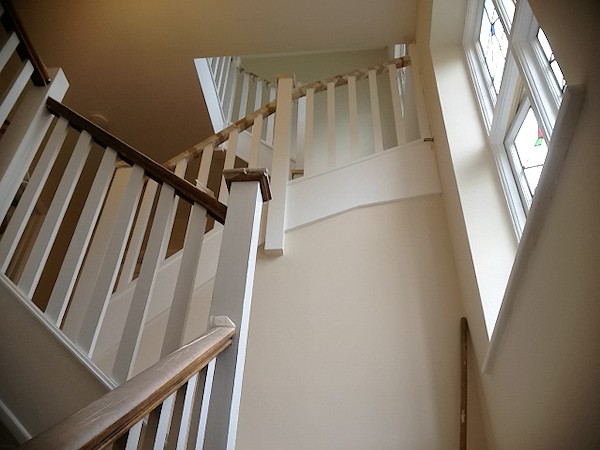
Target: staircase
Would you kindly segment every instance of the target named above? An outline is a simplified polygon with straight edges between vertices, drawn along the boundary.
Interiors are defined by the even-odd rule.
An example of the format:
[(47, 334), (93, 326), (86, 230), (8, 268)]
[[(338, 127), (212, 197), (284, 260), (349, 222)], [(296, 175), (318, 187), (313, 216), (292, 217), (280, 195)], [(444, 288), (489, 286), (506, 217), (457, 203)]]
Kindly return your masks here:
[[(27, 361), (2, 377), (0, 397), (3, 420), (22, 441), (86, 406), (84, 410), (28, 443), (31, 448), (65, 448), (110, 444), (134, 449), (140, 439), (147, 443), (150, 438), (182, 449), (192, 441), (209, 448), (234, 448), (257, 245), (264, 243), (264, 253), (283, 255), (285, 232), (355, 208), (435, 193), (440, 191), (418, 79), (412, 72), (408, 56), (305, 85), (295, 85), (292, 76), (279, 78), (277, 89), (239, 68), (239, 58), (211, 58), (197, 61), (206, 97), (213, 98), (211, 117), (223, 129), (161, 166), (60, 103), (69, 85), (60, 69), (46, 75), (28, 52), (0, 107), (0, 120), (11, 122), (0, 142), (0, 217), (6, 217), (0, 240), (0, 296), (5, 314), (1, 325), (8, 338), (2, 345), (3, 367), (20, 357)], [(10, 33), (0, 54), (5, 64), (26, 39)], [(199, 290), (213, 299), (203, 304), (207, 314), (198, 320), (189, 316)], [(224, 152), (223, 177), (213, 165), (218, 152)], [(124, 410), (117, 406), (121, 398), (140, 393)], [(107, 410), (111, 411), (89, 429), (89, 418)], [(273, 197), (261, 230), (262, 203)], [(236, 168), (240, 164), (247, 167), (266, 167), (271, 170), (270, 185), (265, 170)], [(57, 385), (45, 390), (45, 380), (51, 372)], [(36, 373), (23, 384), (18, 373)], [(32, 415), (29, 405), (40, 404), (40, 413)], [(338, 107), (340, 95), (346, 96), (347, 107)], [(66, 431), (81, 428), (77, 436)]]

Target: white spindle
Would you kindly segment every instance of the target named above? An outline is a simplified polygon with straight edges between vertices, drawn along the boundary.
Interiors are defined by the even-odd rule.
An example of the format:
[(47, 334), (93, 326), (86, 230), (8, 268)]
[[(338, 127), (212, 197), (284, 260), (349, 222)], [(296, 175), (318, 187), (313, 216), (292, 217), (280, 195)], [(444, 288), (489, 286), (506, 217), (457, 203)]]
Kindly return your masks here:
[(168, 397), (161, 405), (160, 416), (156, 433), (153, 450), (161, 450), (165, 449), (175, 405), (175, 399), (177, 395), (177, 391), (176, 391)]
[(72, 237), (61, 268), (50, 297), (45, 313), (48, 318), (59, 327), (61, 323), (82, 263), (105, 197), (109, 187), (115, 167), (117, 153), (108, 147), (103, 156), (84, 206), (74, 233)]
[(127, 440), (125, 450), (138, 450), (142, 431), (143, 430), (144, 420), (142, 419), (130, 429), (127, 436)]
[(85, 130), (80, 136), (63, 174), (52, 201), (43, 224), (36, 239), (23, 272), (18, 283), (19, 288), (27, 298), (31, 298), (36, 288), (58, 231), (82, 171), (91, 147), (91, 137)]
[(382, 132), (378, 91), (376, 70), (370, 70), (368, 76), (370, 97), (372, 125), (374, 149), (376, 153), (383, 151)]
[(418, 118), (418, 123), (420, 134), (420, 138), (423, 139), (431, 137), (431, 132), (427, 114), (426, 106), (423, 89), (420, 76), (419, 77), (420, 64), (415, 44), (409, 44), (409, 53), (411, 56), (411, 64), (410, 69), (412, 73), (413, 91), (414, 92)]
[(413, 66), (403, 67), (404, 77), (404, 83), (401, 84), (401, 93), (403, 100), (404, 119), (406, 135), (406, 141), (411, 142), (420, 138), (419, 122), (417, 106), (416, 105), (415, 86), (413, 80)]
[(306, 97), (300, 97), (296, 103), (297, 113), (296, 120), (297, 126), (295, 127), (297, 131), (295, 143), (296, 153), (295, 152), (296, 160), (296, 168), (300, 168), (305, 169), (305, 149), (306, 127)]
[(0, 261), (2, 261), (1, 270), (4, 273), (7, 269), (32, 213), (55, 161), (58, 155), (67, 133), (68, 122), (64, 119), (59, 119), (46, 145), (16, 209), (13, 214), (12, 218), (4, 233), (0, 242)]
[[(292, 170), (297, 168), (296, 164), (297, 158), (297, 154), (300, 153), (297, 148), (298, 130), (298, 104), (296, 101), (292, 101), (291, 108), (291, 117), (290, 140), (290, 169)], [(291, 171), (290, 173), (290, 179), (291, 177)]]
[[(179, 161), (176, 165), (174, 172), (178, 177), (185, 179), (186, 169), (187, 171), (187, 165), (189, 160), (187, 158)], [(175, 196), (173, 207), (171, 212), (167, 226), (167, 230), (172, 230), (173, 225), (175, 221), (179, 199), (179, 196)], [(167, 258), (168, 248), (168, 240), (163, 252), (162, 258), (163, 260)]]
[(263, 115), (258, 115), (255, 119), (252, 129), (252, 135), (251, 146), (248, 161), (248, 167), (254, 168), (259, 166), (259, 160), (261, 141), (261, 136), (263, 121)]
[(238, 119), (244, 118), (247, 114), (247, 109), (249, 93), (250, 76), (245, 72), (243, 72), (243, 78), (241, 95), (240, 100), (240, 106), (239, 110)]
[[(267, 125), (266, 136), (265, 141), (272, 145), (274, 136), (274, 125), (275, 115), (271, 114), (267, 119)], [(269, 86), (269, 102), (275, 100), (277, 89), (273, 86)]]
[(336, 145), (335, 105), (335, 84), (331, 82), (327, 84), (327, 123), (328, 145), (328, 167), (330, 168), (335, 167), (336, 161)]
[(177, 441), (176, 450), (186, 450), (191, 424), (192, 408), (196, 394), (198, 375), (197, 373), (191, 378), (189, 379), (187, 383), (180, 425), (178, 434), (177, 435)]
[[(235, 164), (235, 158), (239, 132), (235, 130), (230, 133), (227, 145), (224, 166), (224, 170), (233, 169)], [(222, 178), (219, 194), (219, 201), (222, 203), (227, 204), (228, 197), (229, 195), (224, 178)]]
[(255, 95), (254, 110), (257, 110), (261, 108), (263, 104), (264, 81), (260, 79), (256, 79), (255, 86), (256, 87), (255, 91)]
[(305, 130), (304, 153), (304, 176), (313, 174), (313, 145), (314, 123), (314, 89), (307, 89), (306, 95), (305, 116)]
[[(209, 412), (205, 447), (211, 449), (225, 449), (232, 450), (235, 446), (246, 350), (250, 319), (251, 302), (262, 208), (262, 197), (258, 181), (232, 182), (227, 220), (223, 232), (221, 248), (215, 280), (213, 299), (209, 313), (210, 317), (228, 316), (238, 326), (230, 348), (218, 356), (216, 366), (217, 377), (214, 378), (212, 395), (218, 407)], [(291, 103), (291, 77), (283, 82), (289, 85), (289, 99)]]
[(91, 242), (74, 291), (68, 313), (64, 319), (62, 330), (65, 335), (77, 342), (81, 327), (88, 308), (91, 297), (96, 288), (99, 272), (106, 254), (108, 245), (113, 234), (113, 230), (116, 218), (129, 181), (132, 168), (128, 167), (117, 167), (103, 207)]
[(273, 199), (269, 205), (269, 213), (267, 219), (265, 242), (265, 251), (277, 254), (283, 254), (287, 184), (290, 172), (290, 152), (293, 80), (293, 76), (282, 76), (278, 81), (277, 103), (276, 108), (277, 112), (272, 165), (272, 181), (271, 186), (273, 193)]
[(171, 216), (175, 202), (174, 188), (166, 184), (162, 184), (153, 222), (138, 279), (127, 317), (123, 334), (118, 347), (113, 374), (113, 378), (119, 382), (124, 382), (131, 376), (137, 354), (150, 301), (155, 284), (157, 273), (171, 235)]
[(358, 119), (357, 94), (356, 81), (356, 76), (348, 76), (348, 83), (349, 117), (350, 136), (351, 158), (353, 160), (357, 159), (358, 155), (359, 140)]
[(229, 76), (229, 72), (231, 60), (231, 57), (226, 57), (224, 63), (224, 67), (219, 80), (219, 89), (221, 104), (222, 109), (224, 105), (227, 82)]
[(204, 448), (206, 433), (207, 422), (213, 383), (216, 363), (216, 357), (208, 363), (204, 386), (197, 435), (195, 450), (201, 450)]
[(140, 252), (146, 232), (147, 226), (155, 199), (158, 185), (154, 180), (148, 179), (146, 183), (131, 236), (122, 269), (117, 285), (119, 290), (127, 287), (132, 280), (139, 260)]
[(22, 64), (21, 68), (11, 84), (9, 89), (1, 100), (0, 107), (0, 124), (4, 123), (4, 122), (13, 108), (28, 82), (34, 70), (30, 61), (27, 61)]
[(214, 144), (208, 144), (203, 150), (198, 174), (197, 183), (203, 186), (207, 186), (209, 177), (210, 171), (214, 150)]
[(47, 97), (51, 96), (60, 101), (66, 92), (68, 84), (63, 72), (59, 70), (55, 72), (50, 85), (44, 88), (38, 88), (28, 91), (19, 107), (11, 120), (11, 125), (7, 130), (0, 141), (0, 199), (0, 218), (5, 217), (28, 169), (52, 122), (53, 117), (46, 108)]
[(391, 63), (388, 67), (389, 80), (391, 92), (391, 98), (393, 107), (394, 119), (397, 141), (397, 145), (400, 145), (406, 142), (406, 136), (402, 100), (400, 93), (400, 89), (397, 69), (395, 65)]
[(214, 78), (214, 82), (217, 93), (218, 96), (221, 97), (221, 88), (220, 90), (221, 85), (222, 75), (224, 71), (225, 65), (225, 59), (224, 57), (220, 57), (219, 59), (218, 57), (218, 64), (216, 72)]
[(1, 45), (0, 52), (0, 71), (2, 71), (15, 51), (19, 44), (19, 40), (15, 33), (13, 32), (6, 37)]
[(234, 62), (232, 64), (230, 69), (231, 73), (230, 77), (228, 79), (228, 86), (226, 89), (226, 94), (224, 102), (223, 110), (225, 115), (226, 122), (231, 124), (233, 117), (233, 112), (236, 95), (239, 73), (238, 65)]
[(121, 200), (116, 219), (110, 233), (110, 239), (106, 247), (106, 252), (98, 272), (97, 280), (82, 321), (80, 330), (76, 339), (78, 346), (91, 357), (94, 353), (100, 331), (119, 268), (121, 259), (125, 249), (144, 181), (144, 169), (138, 166), (133, 166), (129, 178), (125, 192)]
[(218, 62), (219, 58), (217, 57), (211, 57), (213, 58), (208, 58), (209, 64), (213, 72), (213, 74), (216, 69)]
[(165, 356), (179, 348), (183, 343), (186, 322), (188, 318), (191, 300), (195, 285), (195, 281), (199, 263), (207, 218), (206, 209), (194, 203), (191, 210), (185, 240), (181, 262), (170, 311), (161, 353), (161, 357)]

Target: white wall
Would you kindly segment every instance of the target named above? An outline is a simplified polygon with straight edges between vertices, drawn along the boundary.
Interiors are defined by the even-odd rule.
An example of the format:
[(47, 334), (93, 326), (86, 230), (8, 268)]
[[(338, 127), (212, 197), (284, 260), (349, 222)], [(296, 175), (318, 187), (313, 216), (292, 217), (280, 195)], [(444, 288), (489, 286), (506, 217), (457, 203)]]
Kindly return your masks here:
[[(594, 38), (600, 16), (598, 8), (583, 0), (571, 1), (567, 10), (563, 2), (531, 0), (533, 11), (548, 36), (569, 84), (585, 83), (587, 91), (582, 113), (559, 180), (554, 180), (558, 185), (536, 247), (527, 267), (519, 268), (524, 275), (516, 290), (512, 313), (490, 373), (479, 375), (493, 445), (500, 449), (527, 449), (598, 448), (600, 444), (598, 425), (600, 421), (600, 330), (598, 326), (600, 286), (600, 214), (598, 208), (600, 198), (599, 155), (600, 80), (598, 74), (599, 49)], [(479, 275), (472, 265), (477, 263), (470, 240), (469, 220), (459, 217), (470, 197), (461, 194), (461, 168), (458, 164), (465, 155), (460, 151), (473, 143), (467, 139), (459, 140), (457, 136), (479, 137), (466, 131), (473, 123), (458, 124), (447, 112), (451, 110), (448, 99), (462, 95), (463, 99), (456, 109), (461, 115), (472, 107), (473, 93), (470, 85), (448, 84), (448, 63), (464, 65), (456, 39), (448, 39), (444, 40), (432, 37), (430, 67), (425, 76), (444, 194), (461, 282), (462, 300), (470, 322), (475, 349), (481, 365), (488, 346), (480, 304)], [(464, 1), (439, 2), (433, 1), (433, 23), (448, 21), (447, 7), (459, 11), (464, 8)], [(420, 2), (421, 16), (427, 16), (428, 1)], [(419, 40), (421, 52), (427, 48), (428, 38)], [(480, 178), (484, 172), (478, 171), (471, 176)], [(486, 219), (482, 208), (480, 219)], [(417, 35), (424, 38), (422, 29)], [(432, 32), (438, 28), (432, 24)]]
[(354, 210), (287, 233), (285, 257), (272, 258), (259, 254), (256, 274), (248, 351), (238, 434), (238, 449), (275, 449), (456, 448), (458, 444), (459, 348), (458, 343), (461, 308), (442, 202), (438, 195)]

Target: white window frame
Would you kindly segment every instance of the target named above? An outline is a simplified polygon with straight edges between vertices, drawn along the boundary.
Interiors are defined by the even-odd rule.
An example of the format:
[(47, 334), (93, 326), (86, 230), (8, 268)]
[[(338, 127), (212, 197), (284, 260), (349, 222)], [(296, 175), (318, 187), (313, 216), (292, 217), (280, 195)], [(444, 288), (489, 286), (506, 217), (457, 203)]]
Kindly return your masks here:
[(480, 29), (483, 10), (483, 0), (469, 0), (463, 41), (467, 62), (472, 76), (484, 123), (489, 135), (490, 144), (498, 169), (499, 176), (513, 223), (516, 238), (519, 239), (523, 231), (529, 207), (523, 197), (518, 185), (509, 156), (510, 149), (507, 138), (523, 89), (529, 99), (544, 136), (548, 144), (551, 138), (561, 102), (561, 93), (557, 86), (537, 37), (539, 26), (527, 1), (518, 0), (512, 21), (506, 9), (505, 2), (512, 0), (492, 0), (508, 36), (509, 46), (499, 93), (489, 89), (489, 77), (479, 42)]

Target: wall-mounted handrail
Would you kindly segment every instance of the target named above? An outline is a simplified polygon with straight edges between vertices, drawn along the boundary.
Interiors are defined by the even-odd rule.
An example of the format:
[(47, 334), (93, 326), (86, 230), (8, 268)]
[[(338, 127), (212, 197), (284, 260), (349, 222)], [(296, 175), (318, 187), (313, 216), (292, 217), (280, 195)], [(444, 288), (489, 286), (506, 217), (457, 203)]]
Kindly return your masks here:
[(208, 189), (197, 187), (167, 169), (158, 163), (138, 151), (61, 103), (49, 97), (47, 105), (50, 112), (55, 115), (66, 119), (75, 129), (88, 132), (95, 141), (116, 151), (122, 159), (128, 163), (141, 166), (149, 177), (160, 183), (164, 182), (172, 186), (178, 195), (190, 202), (198, 204), (206, 208), (209, 214), (220, 223), (224, 223), (227, 211), (227, 207), (218, 201)]
[(137, 423), (162, 403), (230, 345), (235, 331), (233, 327), (220, 326), (211, 329), (200, 338), (172, 353), (156, 364), (53, 427), (42, 433), (23, 445), (22, 449), (61, 449), (104, 448), (115, 442)]
[(12, 31), (16, 34), (20, 42), (17, 48), (17, 52), (22, 60), (29, 60), (34, 67), (34, 71), (32, 75), (32, 80), (35, 86), (41, 86), (48, 85), (51, 80), (46, 67), (39, 55), (33, 46), (20, 20), (11, 1), (9, 0), (0, 0), (0, 4), (4, 11), (0, 19), (7, 30)]
[[(223, 130), (205, 139), (199, 143), (168, 160), (164, 164), (167, 168), (172, 169), (176, 166), (179, 161), (199, 157), (207, 146), (217, 147), (226, 141), (231, 133), (235, 131), (239, 133), (252, 127), (257, 117), (261, 116), (264, 120), (276, 111), (276, 100), (273, 100), (260, 108), (235, 122)], [(306, 95), (308, 89), (314, 89), (314, 93), (326, 90), (328, 84), (333, 83), (336, 87), (348, 84), (349, 77), (355, 77), (355, 81), (367, 78), (370, 72), (375, 71), (376, 75), (382, 73), (391, 65), (395, 65), (397, 68), (404, 67), (410, 64), (410, 56), (405, 56), (381, 63), (363, 69), (359, 69), (343, 74), (334, 76), (326, 79), (297, 86), (292, 93), (292, 99), (296, 100)]]
[(467, 343), (469, 331), (467, 319), (463, 317), (460, 322), (460, 338), (461, 360), (461, 375), (460, 412), (460, 437), (459, 450), (467, 450), (467, 417), (468, 395), (468, 348)]

